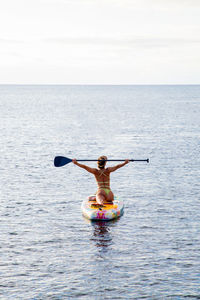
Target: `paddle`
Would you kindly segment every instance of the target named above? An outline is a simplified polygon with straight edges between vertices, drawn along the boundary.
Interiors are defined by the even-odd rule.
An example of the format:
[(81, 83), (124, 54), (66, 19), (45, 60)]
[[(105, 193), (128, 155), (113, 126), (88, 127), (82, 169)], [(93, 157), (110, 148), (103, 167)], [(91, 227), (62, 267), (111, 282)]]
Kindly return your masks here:
[[(73, 161), (72, 160), (72, 159), (66, 157), (60, 156), (56, 156), (54, 160), (54, 166), (57, 167), (61, 167)], [(129, 160), (130, 162), (143, 161), (149, 163), (149, 159), (140, 160), (138, 159), (131, 159)], [(99, 161), (96, 159), (82, 159), (80, 160), (76, 160), (79, 161)], [(107, 159), (109, 160), (105, 160), (108, 161), (125, 161), (125, 159)]]

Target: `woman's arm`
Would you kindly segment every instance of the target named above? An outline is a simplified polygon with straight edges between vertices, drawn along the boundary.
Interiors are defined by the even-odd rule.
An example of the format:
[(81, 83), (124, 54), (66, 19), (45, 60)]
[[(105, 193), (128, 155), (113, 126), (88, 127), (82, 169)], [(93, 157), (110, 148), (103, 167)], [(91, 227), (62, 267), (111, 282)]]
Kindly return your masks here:
[(113, 172), (122, 167), (129, 163), (129, 161), (127, 158), (124, 163), (119, 164), (113, 167), (109, 167), (107, 168), (109, 172)]
[(84, 169), (90, 173), (95, 174), (96, 173), (96, 169), (95, 168), (91, 168), (83, 164), (78, 163), (76, 160), (77, 159), (72, 159), (72, 161), (75, 165), (79, 166), (79, 167)]

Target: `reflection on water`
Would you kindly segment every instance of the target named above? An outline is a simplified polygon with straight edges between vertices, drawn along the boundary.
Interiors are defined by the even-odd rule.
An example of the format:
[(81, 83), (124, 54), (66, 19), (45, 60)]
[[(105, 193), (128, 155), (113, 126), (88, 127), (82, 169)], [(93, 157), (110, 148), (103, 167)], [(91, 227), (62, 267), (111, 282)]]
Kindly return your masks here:
[(99, 248), (105, 248), (109, 247), (109, 246), (112, 242), (112, 237), (111, 237), (109, 225), (105, 222), (103, 222), (99, 221), (99, 222), (92, 223), (93, 229), (93, 237), (90, 239), (95, 242), (95, 245)]
[(119, 219), (114, 219), (116, 220), (108, 221), (90, 221), (93, 228), (93, 235), (91, 239), (91, 241), (95, 242), (96, 247), (98, 248), (99, 252), (103, 252), (107, 251), (107, 249), (112, 243), (112, 233), (111, 229), (112, 229), (114, 223), (118, 222)]

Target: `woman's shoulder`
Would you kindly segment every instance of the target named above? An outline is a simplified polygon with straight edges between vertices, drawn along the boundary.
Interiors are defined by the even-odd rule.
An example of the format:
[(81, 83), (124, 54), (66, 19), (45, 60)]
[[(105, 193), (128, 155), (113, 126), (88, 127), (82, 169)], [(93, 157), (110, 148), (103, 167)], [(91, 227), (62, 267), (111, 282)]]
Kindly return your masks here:
[(99, 170), (95, 168), (93, 168), (95, 174), (98, 175), (99, 174)]

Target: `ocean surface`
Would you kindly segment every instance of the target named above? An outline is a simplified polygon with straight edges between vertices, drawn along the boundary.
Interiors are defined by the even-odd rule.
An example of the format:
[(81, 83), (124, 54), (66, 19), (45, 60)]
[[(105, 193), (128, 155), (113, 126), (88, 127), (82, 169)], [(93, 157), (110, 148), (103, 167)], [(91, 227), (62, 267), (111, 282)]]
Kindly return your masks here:
[[(0, 121), (1, 125), (0, 150), (0, 299), (178, 299), (200, 299), (200, 108), (200, 86), (33, 86), (0, 85)], [(106, 155), (111, 159), (150, 159), (150, 163), (139, 162), (131, 163), (111, 174), (111, 187), (114, 193), (125, 201), (125, 214), (116, 222), (89, 222), (81, 215), (81, 202), (89, 195), (96, 191), (96, 184), (92, 175), (72, 164), (59, 168), (53, 167), (53, 159), (57, 155), (80, 159), (95, 159), (102, 155)], [(95, 168), (95, 161), (87, 164)]]

